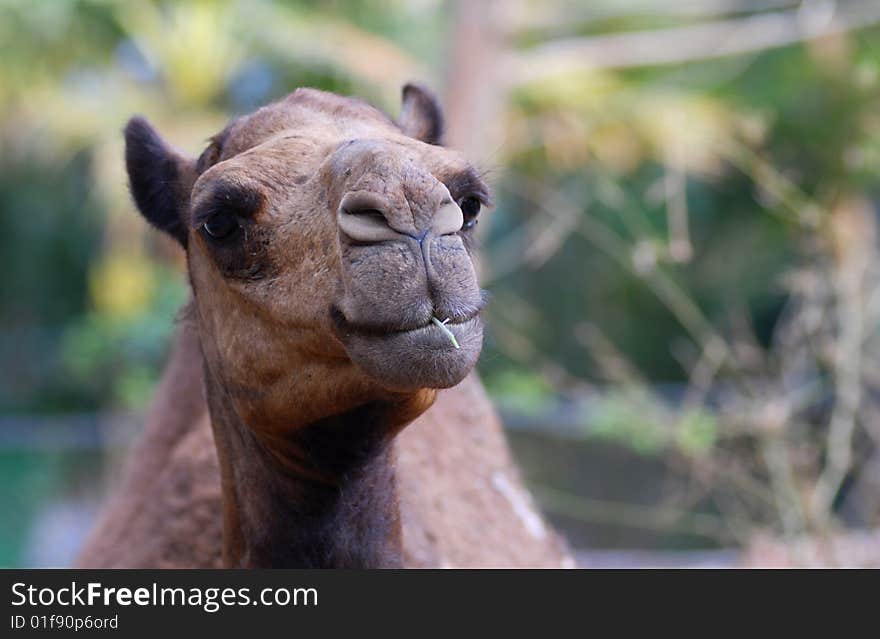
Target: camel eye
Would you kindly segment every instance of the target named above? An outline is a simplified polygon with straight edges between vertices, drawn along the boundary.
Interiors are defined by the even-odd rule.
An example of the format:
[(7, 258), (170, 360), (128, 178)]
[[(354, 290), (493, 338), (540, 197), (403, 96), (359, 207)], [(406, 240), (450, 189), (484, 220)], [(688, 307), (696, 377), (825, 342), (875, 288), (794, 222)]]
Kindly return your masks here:
[(472, 228), (478, 223), (478, 219), (477, 219), (481, 209), (481, 204), (480, 200), (472, 196), (464, 198), (459, 203), (463, 216), (464, 224), (463, 222), (462, 230), (467, 230)]
[(203, 224), (203, 228), (206, 234), (212, 238), (217, 240), (227, 238), (239, 229), (239, 224), (236, 218), (233, 214), (226, 212), (220, 212), (213, 215)]

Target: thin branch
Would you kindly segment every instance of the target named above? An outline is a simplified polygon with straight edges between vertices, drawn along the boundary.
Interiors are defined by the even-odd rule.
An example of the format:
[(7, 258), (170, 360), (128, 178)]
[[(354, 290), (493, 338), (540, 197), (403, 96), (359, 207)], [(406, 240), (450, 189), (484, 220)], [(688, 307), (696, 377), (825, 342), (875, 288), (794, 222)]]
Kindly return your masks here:
[(538, 46), (527, 51), (508, 54), (506, 77), (511, 87), (527, 85), (556, 75), (591, 70), (675, 64), (743, 54), (777, 48), (821, 37), (869, 27), (880, 22), (880, 3), (872, 2), (829, 4), (840, 10), (838, 15), (821, 12), (827, 4), (804, 4), (795, 9), (644, 32), (623, 33), (562, 39)]
[[(811, 504), (813, 515), (821, 525), (828, 525), (832, 512), (833, 502), (852, 464), (852, 440), (858, 423), (857, 419), (862, 393), (862, 352), (865, 333), (862, 288), (872, 248), (850, 230), (851, 239), (843, 245), (845, 253), (841, 258), (835, 275), (836, 301), (839, 329), (834, 362), (835, 404), (828, 430), (826, 463), (817, 481)], [(863, 215), (874, 216), (872, 211)]]
[(783, 433), (781, 427), (765, 431), (759, 442), (762, 455), (770, 477), (770, 483), (773, 493), (777, 511), (786, 537), (791, 538), (806, 532), (806, 520), (796, 482), (794, 473)]
[(498, 16), (506, 34), (515, 36), (524, 33), (571, 31), (596, 22), (638, 16), (692, 19), (738, 15), (790, 8), (799, 4), (799, 0), (679, 0), (673, 3), (654, 3), (646, 10), (645, 0), (617, 0), (612, 3), (586, 3), (576, 6), (569, 2), (558, 3), (510, 2), (506, 12)]
[(711, 343), (713, 349), (722, 349), (729, 354), (730, 350), (726, 343), (700, 309), (672, 278), (657, 268), (646, 271), (637, 270), (632, 259), (632, 252), (624, 239), (595, 217), (587, 215), (580, 215), (580, 208), (564, 195), (527, 176), (520, 174), (510, 183), (512, 190), (552, 218), (576, 213), (581, 216), (577, 232), (635, 276), (646, 281), (649, 288), (670, 311), (704, 350)]

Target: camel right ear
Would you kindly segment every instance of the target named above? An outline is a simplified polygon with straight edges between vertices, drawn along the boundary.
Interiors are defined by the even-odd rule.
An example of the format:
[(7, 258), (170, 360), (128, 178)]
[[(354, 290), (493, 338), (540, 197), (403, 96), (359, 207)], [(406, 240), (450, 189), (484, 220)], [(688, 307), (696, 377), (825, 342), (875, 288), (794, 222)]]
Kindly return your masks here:
[(401, 112), (398, 119), (398, 124), (405, 134), (426, 143), (436, 145), (442, 145), (444, 130), (444, 118), (439, 102), (434, 94), (423, 86), (413, 83), (408, 83), (403, 87)]
[(186, 202), (195, 179), (195, 161), (181, 154), (168, 145), (145, 118), (136, 115), (127, 123), (124, 132), (126, 146), (125, 157), (131, 192), (139, 211), (150, 224), (172, 236), (185, 248), (187, 243), (187, 225), (183, 219), (187, 209)]

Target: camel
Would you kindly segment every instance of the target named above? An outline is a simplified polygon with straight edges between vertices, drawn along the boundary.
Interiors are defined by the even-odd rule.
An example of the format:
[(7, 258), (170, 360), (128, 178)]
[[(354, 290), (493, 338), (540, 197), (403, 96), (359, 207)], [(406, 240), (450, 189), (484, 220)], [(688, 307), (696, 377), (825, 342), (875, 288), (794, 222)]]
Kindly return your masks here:
[(512, 566), (565, 567), (574, 565), (564, 543), (542, 518), (521, 482), (497, 418), (473, 369), (482, 347), (483, 291), (478, 287), (472, 252), (473, 231), (490, 194), (478, 172), (457, 152), (442, 146), (442, 113), (432, 93), (416, 85), (406, 85), (398, 121), (360, 100), (304, 88), (230, 123), (196, 160), (173, 150), (143, 118), (133, 118), (126, 127), (126, 162), (134, 201), (148, 222), (176, 239), (186, 252), (192, 299), (180, 319), (173, 349), (143, 432), (123, 471), (123, 476), (76, 563), (81, 567), (344, 567)]

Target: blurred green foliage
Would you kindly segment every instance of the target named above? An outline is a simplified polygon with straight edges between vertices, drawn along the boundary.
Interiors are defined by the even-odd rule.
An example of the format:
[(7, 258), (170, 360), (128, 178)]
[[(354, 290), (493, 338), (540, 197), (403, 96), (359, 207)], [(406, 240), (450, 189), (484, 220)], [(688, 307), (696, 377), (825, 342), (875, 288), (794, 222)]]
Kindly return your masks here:
[[(37, 513), (43, 504), (57, 492), (57, 487), (63, 475), (63, 466), (60, 462), (60, 455), (47, 455), (43, 453), (22, 453), (17, 451), (13, 453), (0, 453), (0, 480), (6, 489), (0, 493), (0, 506), (7, 521), (20, 523), (30, 521)], [(29, 534), (28, 528), (21, 525), (0, 526), (0, 566), (9, 566), (16, 565)]]
[[(573, 434), (591, 441), (579, 451), (566, 439), (519, 449), (525, 470), (587, 498), (555, 493), (543, 505), (568, 518), (681, 532), (715, 543), (747, 543), (755, 528), (795, 535), (826, 527), (860, 477), (854, 468), (879, 450), (871, 401), (880, 396), (880, 375), (871, 366), (878, 326), (870, 303), (848, 300), (840, 284), (863, 240), (876, 252), (876, 204), (880, 191), (880, 28), (874, 18), (863, 28), (727, 57), (706, 56), (675, 64), (584, 65), (576, 72), (478, 80), (503, 97), (488, 123), (501, 134), (486, 171), (496, 190), (496, 206), (481, 217), (483, 276), (492, 296), (481, 374), (495, 402), (508, 413), (547, 427), (555, 414), (569, 414)], [(0, 414), (143, 410), (151, 395), (187, 288), (180, 249), (147, 227), (128, 200), (120, 131), (130, 115), (143, 112), (179, 148), (196, 155), (227, 120), (305, 85), (362, 97), (395, 114), (402, 83), (414, 79), (435, 86), (451, 103), (460, 87), (442, 87), (462, 31), (452, 2), (440, 0), (188, 0), (179, 2), (140, 0), (0, 0), (0, 256)], [(654, 33), (711, 22), (775, 16), (803, 26), (829, 7), (841, 14), (872, 2), (598, 0), (594, 2), (512, 0), (490, 17), (505, 43), (494, 55), (527, 58), (543, 47), (610, 35)], [(60, 452), (0, 454), (0, 510), (13, 525), (0, 526), (0, 566), (20, 561), (28, 521), (69, 476)], [(643, 510), (669, 497), (656, 478), (696, 468), (672, 514)], [(825, 434), (842, 425), (853, 463), (835, 461)], [(861, 500), (848, 521), (880, 526), (880, 505)], [(848, 375), (842, 343), (864, 351), (865, 370)], [(865, 300), (878, 300), (872, 266), (864, 275)], [(837, 410), (853, 393), (863, 399), (850, 416)], [(635, 539), (609, 527), (607, 543)], [(862, 333), (843, 339), (852, 316)], [(757, 26), (751, 21), (735, 35), (746, 40)], [(586, 465), (584, 450), (600, 452)]]
[[(880, 163), (880, 29), (867, 20), (865, 28), (733, 56), (615, 68), (590, 67), (522, 82), (508, 76), (493, 87), (504, 97), (491, 124), (502, 132), (488, 175), (497, 188), (497, 207), (482, 218), (484, 279), (493, 295), (481, 373), (499, 405), (535, 417), (557, 402), (592, 394), (591, 411), (583, 416), (584, 433), (617, 441), (646, 454), (680, 454), (698, 460), (713, 454), (728, 432), (714, 386), (776, 378), (787, 385), (775, 346), (784, 312), (793, 302), (792, 275), (814, 268), (844, 268), (848, 245), (833, 218), (849, 219), (855, 201), (874, 207)], [(9, 0), (0, 3), (0, 171), (0, 249), (6, 267), (0, 279), (0, 413), (143, 409), (161, 366), (177, 310), (187, 296), (180, 252), (137, 217), (126, 193), (120, 130), (131, 113), (146, 113), (176, 145), (195, 155), (232, 114), (245, 112), (303, 85), (362, 96), (394, 114), (402, 82), (415, 78), (440, 87), (460, 29), (449, 3), (436, 0), (177, 2), (82, 0), (37, 3)], [(548, 43), (611, 34), (643, 33), (778, 12), (781, 19), (804, 21), (806, 2), (650, 3), (537, 3), (524, 0), (496, 20), (508, 50), (524, 58)], [(826, 395), (837, 393), (834, 358), (816, 350), (804, 375)], [(823, 396), (810, 405), (810, 425), (826, 414)]]
[(4, 150), (0, 162), (0, 220), (5, 230), (0, 245), (6, 268), (0, 280), (0, 413), (51, 412), (144, 408), (159, 373), (176, 314), (186, 298), (185, 279), (177, 250), (148, 230), (129, 202), (122, 165), (121, 128), (131, 114), (144, 111), (178, 144), (195, 154), (232, 114), (249, 111), (302, 85), (346, 93), (359, 93), (380, 103), (394, 101), (402, 79), (419, 75), (415, 56), (426, 60), (437, 53), (441, 29), (412, 29), (421, 20), (438, 27), (446, 19), (436, 6), (413, 10), (407, 3), (209, 2), (113, 2), (73, 0), (47, 3), (0, 2), (0, 136)]

